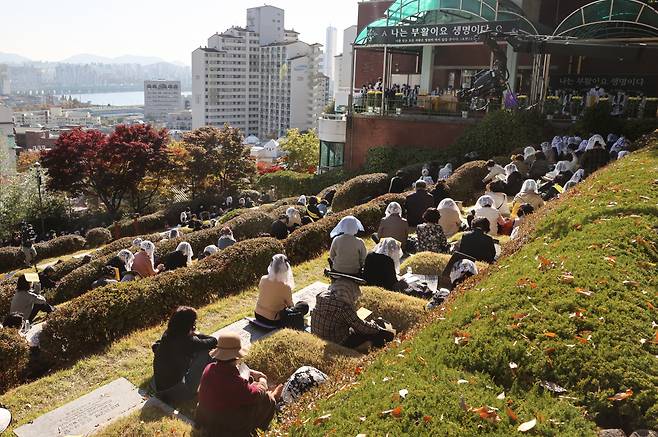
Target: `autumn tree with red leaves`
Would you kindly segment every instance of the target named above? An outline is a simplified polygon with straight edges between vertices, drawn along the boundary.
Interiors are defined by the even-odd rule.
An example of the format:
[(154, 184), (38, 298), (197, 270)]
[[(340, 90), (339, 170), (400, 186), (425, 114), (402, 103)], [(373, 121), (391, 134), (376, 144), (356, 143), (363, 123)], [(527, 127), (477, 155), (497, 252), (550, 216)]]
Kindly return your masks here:
[(73, 195), (83, 194), (96, 196), (104, 205), (112, 218), (116, 218), (124, 200), (129, 199), (141, 205), (150, 202), (157, 191), (157, 186), (142, 190), (144, 180), (147, 175), (158, 175), (169, 167), (167, 150), (168, 134), (166, 130), (155, 130), (149, 125), (121, 126), (117, 127), (114, 133), (108, 136), (99, 131), (78, 129), (62, 134), (52, 149), (44, 153), (41, 161), (49, 176), (48, 185), (49, 190), (68, 192)]

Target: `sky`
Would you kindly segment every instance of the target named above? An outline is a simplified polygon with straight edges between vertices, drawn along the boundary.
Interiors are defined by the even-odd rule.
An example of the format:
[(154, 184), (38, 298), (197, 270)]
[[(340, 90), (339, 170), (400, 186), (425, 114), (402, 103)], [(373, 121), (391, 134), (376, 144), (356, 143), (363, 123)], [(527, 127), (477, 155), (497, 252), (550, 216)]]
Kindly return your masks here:
[[(265, 5), (262, 0), (67, 0), (10, 1), (3, 9), (0, 18), (0, 52), (20, 54), (33, 60), (58, 61), (73, 55), (84, 53), (113, 57), (125, 55), (156, 56), (168, 61), (176, 61), (190, 64), (191, 53), (195, 48), (206, 44), (207, 37), (230, 26), (246, 26), (246, 8)], [(300, 39), (309, 43), (325, 43), (325, 31), (330, 24), (338, 29), (338, 53), (342, 44), (342, 30), (357, 23), (357, 0), (269, 0), (268, 4), (282, 8), (286, 11), (285, 26), (300, 32)]]

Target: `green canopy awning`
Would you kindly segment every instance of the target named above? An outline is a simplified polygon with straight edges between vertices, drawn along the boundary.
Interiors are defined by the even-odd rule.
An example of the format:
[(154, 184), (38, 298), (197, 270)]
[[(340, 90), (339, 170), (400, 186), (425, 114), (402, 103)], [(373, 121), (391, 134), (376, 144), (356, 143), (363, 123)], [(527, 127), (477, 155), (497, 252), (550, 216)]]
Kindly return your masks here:
[(558, 36), (586, 39), (640, 38), (647, 37), (658, 37), (658, 11), (647, 3), (636, 0), (597, 0), (577, 9), (559, 24), (553, 35)]

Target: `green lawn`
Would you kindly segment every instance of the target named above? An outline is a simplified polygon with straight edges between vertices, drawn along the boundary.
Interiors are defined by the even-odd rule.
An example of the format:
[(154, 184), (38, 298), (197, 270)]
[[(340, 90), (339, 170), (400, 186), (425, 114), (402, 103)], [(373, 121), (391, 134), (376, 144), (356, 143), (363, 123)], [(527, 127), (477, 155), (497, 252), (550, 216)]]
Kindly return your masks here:
[[(447, 306), (447, 313), (436, 313), (434, 319), (409, 340), (380, 354), (359, 376), (352, 376), (357, 385), (342, 391), (336, 383), (316, 392), (311, 407), (300, 406), (287, 417), (290, 435), (424, 435), (459, 436), (481, 434), (506, 436), (516, 434), (520, 423), (536, 420), (532, 433), (540, 435), (571, 436), (595, 435), (597, 427), (620, 427), (629, 432), (637, 428), (658, 428), (658, 234), (658, 150), (654, 147), (632, 155), (593, 176), (562, 199), (535, 215), (528, 243), (485, 273), (480, 282), (472, 281)], [(541, 381), (557, 384), (567, 390), (559, 395), (542, 387)], [(404, 400), (398, 393), (403, 389), (409, 392)], [(329, 419), (316, 420), (329, 413)]]

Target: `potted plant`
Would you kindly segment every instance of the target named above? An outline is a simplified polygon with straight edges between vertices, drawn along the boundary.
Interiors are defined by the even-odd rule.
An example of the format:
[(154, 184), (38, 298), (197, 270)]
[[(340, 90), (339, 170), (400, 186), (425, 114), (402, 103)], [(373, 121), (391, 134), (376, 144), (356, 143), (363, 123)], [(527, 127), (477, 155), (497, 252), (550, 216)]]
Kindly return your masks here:
[(583, 100), (582, 96), (572, 96), (570, 103), (570, 106), (569, 111), (571, 115), (571, 119), (575, 121), (582, 111), (583, 104)]
[(560, 101), (558, 96), (548, 95), (544, 102), (544, 112), (549, 120), (551, 120), (554, 118), (554, 114), (559, 110), (560, 105)]

